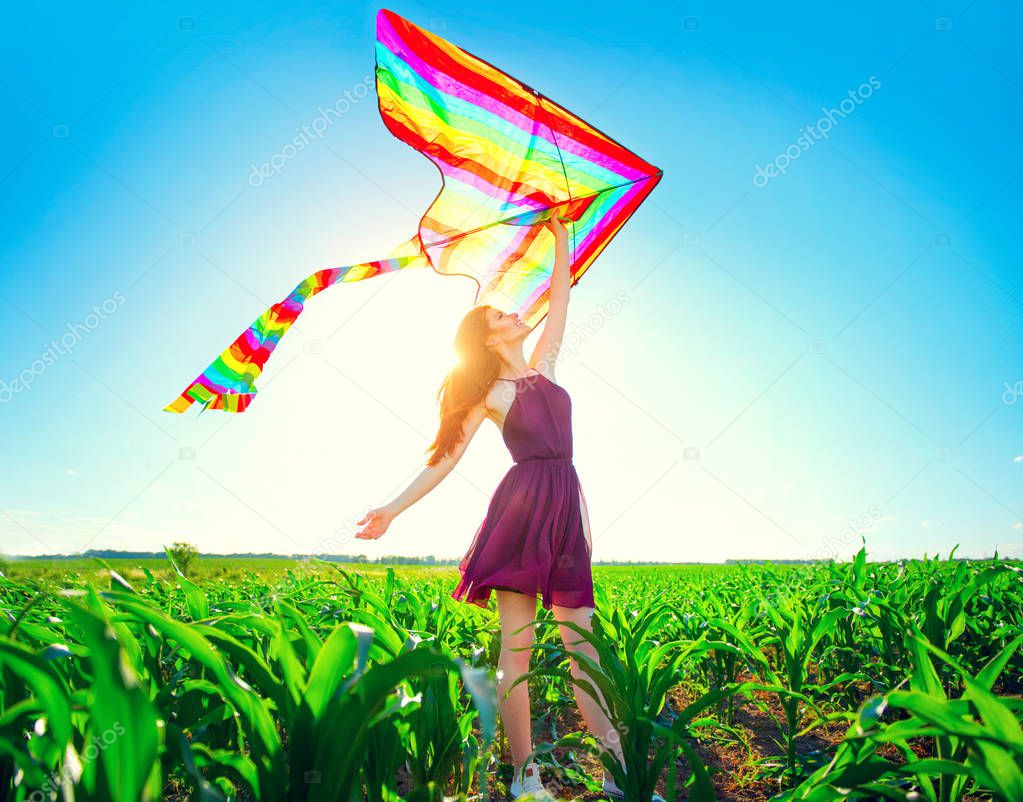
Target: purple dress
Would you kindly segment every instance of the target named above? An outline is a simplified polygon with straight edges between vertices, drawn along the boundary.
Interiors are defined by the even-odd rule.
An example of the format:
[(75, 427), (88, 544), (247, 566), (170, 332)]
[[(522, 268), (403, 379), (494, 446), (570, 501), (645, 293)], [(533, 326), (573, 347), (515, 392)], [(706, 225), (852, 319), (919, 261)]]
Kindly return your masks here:
[(541, 597), (542, 606), (549, 610), (555, 605), (569, 608), (594, 607), (589, 526), (586, 504), (572, 457), (571, 398), (566, 390), (539, 372), (513, 380), (516, 394), (505, 418), (503, 438), (515, 461), (494, 492), (485, 517), (459, 567), (461, 579), (451, 597), (487, 608), (492, 589), (504, 589)]

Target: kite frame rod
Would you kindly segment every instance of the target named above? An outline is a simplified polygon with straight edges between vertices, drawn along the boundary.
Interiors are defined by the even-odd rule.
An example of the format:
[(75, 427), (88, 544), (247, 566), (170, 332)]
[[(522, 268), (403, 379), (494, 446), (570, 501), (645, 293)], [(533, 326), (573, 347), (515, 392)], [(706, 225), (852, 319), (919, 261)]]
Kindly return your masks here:
[[(605, 192), (626, 187), (658, 177), (663, 176), (663, 170), (657, 169), (655, 173), (617, 185), (609, 186), (597, 191), (553, 204), (551, 208), (597, 196)], [(503, 225), (512, 220), (532, 214), (538, 210), (534, 210), (517, 214), (503, 220), (492, 222), (437, 242), (433, 242), (428, 245), (424, 242), (424, 248), (437, 247), (497, 225)]]

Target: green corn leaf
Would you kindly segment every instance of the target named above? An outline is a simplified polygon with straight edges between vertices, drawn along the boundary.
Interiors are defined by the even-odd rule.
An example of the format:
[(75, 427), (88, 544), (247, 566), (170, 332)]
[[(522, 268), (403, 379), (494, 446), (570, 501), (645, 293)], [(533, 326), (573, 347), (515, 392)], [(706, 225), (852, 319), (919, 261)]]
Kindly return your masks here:
[(189, 614), (193, 621), (202, 621), (209, 618), (209, 604), (206, 594), (181, 571), (168, 548), (164, 546), (164, 551), (176, 574), (178, 583), (184, 593)]
[(45, 713), (47, 725), (57, 746), (61, 749), (71, 738), (71, 705), (66, 685), (47, 660), (20, 644), (0, 636), (0, 666), (8, 669), (21, 679), (38, 704), (38, 709)]

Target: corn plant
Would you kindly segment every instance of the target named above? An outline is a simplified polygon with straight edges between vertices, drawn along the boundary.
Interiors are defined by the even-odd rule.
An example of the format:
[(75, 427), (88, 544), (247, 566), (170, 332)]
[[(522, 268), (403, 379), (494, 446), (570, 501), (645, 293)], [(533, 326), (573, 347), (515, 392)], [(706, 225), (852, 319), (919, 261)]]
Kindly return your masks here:
[[(1000, 699), (991, 691), (1003, 670), (1023, 642), (1023, 635), (998, 652), (975, 677), (917, 630), (906, 639), (914, 661), (909, 690), (897, 690), (869, 699), (858, 711), (833, 760), (782, 800), (816, 802), (837, 797), (850, 798), (922, 799), (932, 802), (956, 802), (969, 793), (985, 793), (1007, 802), (1023, 799), (1023, 703), (1015, 699)], [(930, 655), (953, 670), (966, 686), (961, 698), (948, 698)], [(879, 745), (895, 745), (906, 763), (893, 764), (876, 753)], [(910, 745), (915, 738), (933, 741), (933, 754), (920, 759)], [(901, 716), (885, 723), (884, 715), (896, 712)]]
[[(676, 778), (676, 756), (681, 752), (692, 773), (692, 792), (689, 798), (694, 802), (707, 802), (716, 798), (705, 766), (688, 741), (699, 727), (715, 725), (711, 719), (698, 717), (725, 696), (746, 690), (747, 684), (738, 684), (711, 692), (671, 717), (671, 726), (666, 726), (663, 714), (668, 690), (679, 681), (680, 666), (688, 660), (697, 658), (715, 646), (728, 647), (705, 640), (660, 642), (648, 636), (661, 627), (672, 611), (671, 603), (660, 602), (627, 617), (617, 607), (606, 620), (594, 615), (591, 632), (571, 622), (561, 622), (593, 647), (599, 658), (595, 661), (578, 651), (573, 656), (585, 677), (574, 678), (567, 669), (539, 667), (518, 678), (514, 685), (534, 676), (558, 677), (569, 686), (576, 684), (598, 702), (619, 734), (624, 766), (620, 765), (611, 751), (574, 736), (559, 739), (553, 746), (585, 745), (598, 755), (606, 771), (630, 799), (649, 799), (665, 766), (670, 768), (668, 793), (673, 795)], [(533, 648), (560, 652), (554, 644), (538, 643)]]

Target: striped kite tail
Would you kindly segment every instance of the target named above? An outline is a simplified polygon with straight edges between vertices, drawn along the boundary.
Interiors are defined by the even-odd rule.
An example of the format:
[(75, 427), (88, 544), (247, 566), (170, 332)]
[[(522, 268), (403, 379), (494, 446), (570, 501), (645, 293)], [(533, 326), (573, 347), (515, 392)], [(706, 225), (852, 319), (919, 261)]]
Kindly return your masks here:
[(306, 300), (338, 283), (358, 281), (405, 268), (428, 265), (418, 234), (394, 250), (388, 258), (318, 271), (305, 279), (282, 301), (269, 308), (204, 370), (164, 411), (181, 413), (198, 401), (204, 408), (234, 413), (245, 412), (257, 393), (255, 382), (281, 339), (302, 312)]

